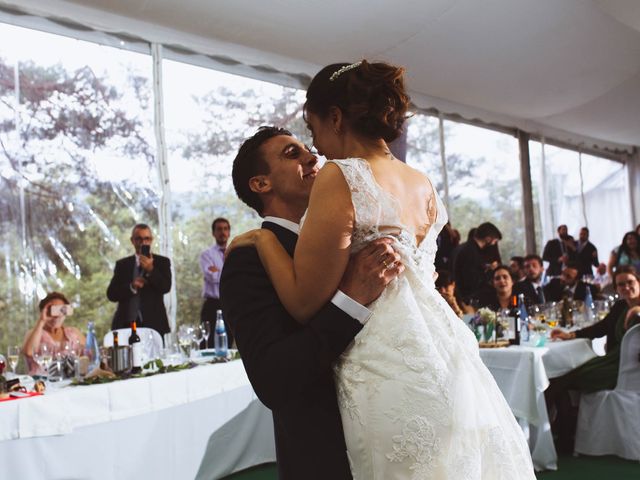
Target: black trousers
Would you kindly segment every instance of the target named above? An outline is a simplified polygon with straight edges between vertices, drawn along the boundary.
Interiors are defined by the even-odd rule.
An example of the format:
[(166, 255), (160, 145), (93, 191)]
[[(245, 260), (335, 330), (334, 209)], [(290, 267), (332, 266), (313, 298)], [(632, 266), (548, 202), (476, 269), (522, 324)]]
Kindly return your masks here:
[[(216, 318), (216, 311), (221, 308), (221, 303), (219, 299), (206, 297), (202, 307), (200, 319), (201, 323), (210, 323), (210, 336), (207, 343), (206, 348), (214, 348), (214, 334)], [(233, 344), (233, 335), (227, 326), (226, 330), (229, 348), (231, 348)], [(201, 346), (202, 348), (204, 344), (204, 339)]]
[(559, 453), (572, 454), (574, 449), (578, 412), (577, 406), (572, 403), (569, 392), (572, 388), (572, 381), (571, 372), (563, 376), (551, 379), (549, 387), (544, 391), (547, 409), (549, 414), (552, 432), (555, 437), (556, 448)]

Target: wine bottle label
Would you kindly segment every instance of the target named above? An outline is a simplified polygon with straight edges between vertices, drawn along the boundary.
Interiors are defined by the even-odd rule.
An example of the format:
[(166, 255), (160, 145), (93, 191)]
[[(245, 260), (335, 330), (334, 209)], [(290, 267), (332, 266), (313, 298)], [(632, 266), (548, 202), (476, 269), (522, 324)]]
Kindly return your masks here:
[(517, 318), (511, 316), (510, 321), (510, 326), (508, 335), (508, 339), (511, 340), (515, 340), (516, 338), (517, 323)]
[(142, 367), (142, 346), (140, 342), (136, 342), (131, 346), (132, 356), (132, 367)]

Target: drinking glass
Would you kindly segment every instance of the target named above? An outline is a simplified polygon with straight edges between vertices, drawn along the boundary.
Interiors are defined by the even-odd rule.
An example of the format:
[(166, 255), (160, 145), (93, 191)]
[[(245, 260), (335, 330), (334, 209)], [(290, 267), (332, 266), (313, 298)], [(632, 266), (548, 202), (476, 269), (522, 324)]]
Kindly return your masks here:
[(195, 350), (196, 352), (200, 350), (200, 344), (203, 338), (203, 334), (202, 330), (199, 325), (192, 329), (192, 339), (194, 343)]
[(49, 368), (51, 364), (53, 357), (53, 349), (45, 344), (40, 345), (40, 353), (41, 365), (44, 371), (47, 378), (49, 374)]
[(178, 343), (184, 356), (186, 356), (187, 361), (191, 356), (191, 349), (193, 334), (193, 327), (189, 325), (184, 324), (179, 327), (178, 332)]
[(20, 353), (20, 349), (19, 347), (14, 345), (15, 346), (10, 346), (8, 349), (8, 361), (11, 367), (12, 371), (15, 377), (16, 372), (15, 372), (19, 359)]
[(205, 349), (208, 348), (208, 340), (210, 336), (211, 332), (211, 326), (210, 322), (206, 321), (207, 322), (203, 322), (200, 326), (202, 332), (202, 336), (204, 340), (205, 344)]

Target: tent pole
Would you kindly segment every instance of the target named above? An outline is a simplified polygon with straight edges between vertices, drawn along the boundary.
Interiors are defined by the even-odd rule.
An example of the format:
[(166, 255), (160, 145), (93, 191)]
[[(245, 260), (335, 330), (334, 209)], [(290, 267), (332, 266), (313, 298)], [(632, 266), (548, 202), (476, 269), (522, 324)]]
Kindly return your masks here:
[[(158, 206), (160, 251), (164, 255), (171, 259), (173, 252), (172, 243), (171, 192), (166, 141), (165, 136), (163, 90), (162, 69), (162, 45), (152, 42), (151, 49), (153, 68), (154, 125), (156, 144), (156, 161), (161, 191), (160, 201)], [(173, 280), (169, 294), (164, 297), (165, 306), (168, 314), (171, 331), (176, 331), (176, 317), (177, 303), (175, 265), (172, 261), (171, 266)]]
[(528, 254), (532, 254), (536, 252), (536, 241), (535, 230), (534, 213), (533, 196), (531, 174), (531, 167), (529, 151), (529, 134), (518, 129), (518, 134), (520, 166), (520, 173), (522, 193), (522, 198), (525, 232), (525, 250)]
[(630, 210), (632, 225), (634, 227), (640, 223), (640, 150), (638, 147), (634, 147), (632, 154), (628, 155), (628, 159), (626, 163), (627, 167), (627, 173), (629, 184), (630, 206)]

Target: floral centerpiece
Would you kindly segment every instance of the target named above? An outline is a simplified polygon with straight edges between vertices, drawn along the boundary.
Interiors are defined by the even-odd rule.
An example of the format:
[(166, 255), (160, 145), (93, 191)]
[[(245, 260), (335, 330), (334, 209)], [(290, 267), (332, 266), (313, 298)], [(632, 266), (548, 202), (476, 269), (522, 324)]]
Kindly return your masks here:
[(478, 340), (487, 342), (494, 338), (493, 334), (496, 329), (497, 319), (497, 313), (488, 308), (480, 308), (472, 317), (469, 323)]

